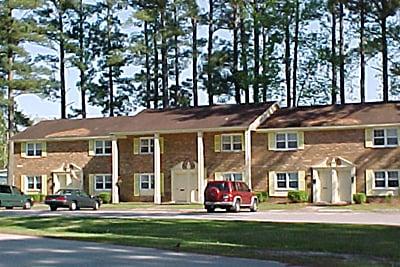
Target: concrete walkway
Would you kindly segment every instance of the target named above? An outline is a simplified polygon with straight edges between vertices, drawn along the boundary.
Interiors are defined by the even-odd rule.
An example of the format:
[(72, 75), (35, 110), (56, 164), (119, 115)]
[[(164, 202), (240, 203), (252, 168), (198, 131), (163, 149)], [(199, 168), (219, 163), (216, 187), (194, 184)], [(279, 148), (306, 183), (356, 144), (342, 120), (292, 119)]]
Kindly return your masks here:
[(126, 266), (163, 266), (167, 267), (194, 266), (210, 266), (233, 267), (237, 266), (268, 267), (281, 267), (286, 265), (277, 262), (228, 257), (205, 255), (191, 253), (177, 252), (156, 249), (121, 246), (88, 242), (74, 241), (15, 235), (0, 234), (0, 267), (49, 266), (65, 267), (75, 266), (73, 267)]

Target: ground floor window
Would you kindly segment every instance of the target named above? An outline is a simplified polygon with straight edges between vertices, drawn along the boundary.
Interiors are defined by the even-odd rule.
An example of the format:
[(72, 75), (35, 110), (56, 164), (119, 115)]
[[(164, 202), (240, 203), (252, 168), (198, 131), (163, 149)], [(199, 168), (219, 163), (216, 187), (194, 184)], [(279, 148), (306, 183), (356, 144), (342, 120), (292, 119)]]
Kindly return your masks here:
[(140, 189), (143, 190), (153, 190), (154, 188), (154, 174), (140, 174)]
[(276, 183), (276, 187), (277, 189), (288, 190), (297, 190), (298, 188), (298, 173), (296, 172), (278, 172), (276, 175), (277, 178)]
[(390, 188), (398, 188), (399, 186), (399, 176), (400, 171), (394, 170), (382, 170), (378, 171), (374, 171), (374, 182), (375, 188), (381, 189)]
[(42, 188), (42, 181), (41, 176), (26, 176), (26, 181), (27, 189), (30, 190), (34, 191), (35, 190), (41, 190)]
[(95, 190), (111, 190), (112, 188), (112, 176), (109, 174), (98, 174), (96, 175), (95, 176)]
[(243, 181), (243, 177), (242, 173), (232, 172), (226, 172), (228, 173), (223, 173), (223, 179), (226, 181)]

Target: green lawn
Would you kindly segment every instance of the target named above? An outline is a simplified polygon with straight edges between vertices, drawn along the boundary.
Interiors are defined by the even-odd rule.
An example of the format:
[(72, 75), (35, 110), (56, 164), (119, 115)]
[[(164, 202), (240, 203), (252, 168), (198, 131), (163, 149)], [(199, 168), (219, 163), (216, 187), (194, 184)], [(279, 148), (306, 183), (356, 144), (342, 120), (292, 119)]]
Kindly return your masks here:
[(56, 237), (128, 245), (160, 248), (174, 250), (177, 243), (181, 243), (180, 250), (185, 251), (266, 259), (273, 259), (296, 264), (315, 266), (334, 263), (343, 266), (357, 266), (362, 265), (383, 266), (400, 261), (400, 252), (399, 248), (400, 232), (399, 227), (320, 224), (297, 224), (227, 221), (133, 219), (78, 218), (56, 217), (17, 217), (0, 217), (0, 232)]

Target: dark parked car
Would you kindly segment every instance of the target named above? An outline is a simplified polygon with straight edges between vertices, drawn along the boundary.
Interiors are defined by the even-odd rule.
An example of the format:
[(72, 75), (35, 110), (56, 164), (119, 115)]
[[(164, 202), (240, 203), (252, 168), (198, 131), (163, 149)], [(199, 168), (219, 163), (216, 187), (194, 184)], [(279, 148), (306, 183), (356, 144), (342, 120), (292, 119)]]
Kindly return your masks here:
[(244, 182), (222, 181), (209, 181), (204, 193), (205, 205), (207, 212), (213, 212), (217, 208), (221, 208), (225, 209), (229, 211), (239, 212), (241, 208), (250, 208), (250, 211), (256, 212), (258, 208), (258, 200), (256, 196), (254, 196), (252, 192), (249, 188)]
[(45, 200), (45, 204), (49, 205), (51, 211), (55, 211), (58, 208), (69, 208), (69, 210), (76, 210), (82, 208), (91, 208), (94, 210), (98, 210), (101, 204), (101, 200), (96, 197), (90, 196), (85, 192), (78, 189), (60, 189), (55, 195), (51, 195), (47, 196)]
[(11, 209), (15, 207), (21, 207), (25, 209), (31, 209), (33, 202), (30, 196), (24, 195), (17, 187), (8, 185), (0, 185), (0, 207), (4, 207), (7, 209)]

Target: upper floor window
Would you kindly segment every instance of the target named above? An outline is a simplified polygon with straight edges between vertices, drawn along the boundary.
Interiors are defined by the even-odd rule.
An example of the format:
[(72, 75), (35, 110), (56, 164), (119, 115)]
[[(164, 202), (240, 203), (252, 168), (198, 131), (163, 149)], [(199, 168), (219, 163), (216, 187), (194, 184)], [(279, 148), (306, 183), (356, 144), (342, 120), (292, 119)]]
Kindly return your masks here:
[(298, 147), (298, 138), (297, 133), (277, 133), (276, 136), (276, 148), (279, 149), (297, 149)]
[(154, 174), (140, 174), (140, 190), (153, 190), (154, 188)]
[(150, 154), (154, 153), (154, 138), (150, 137), (141, 137), (140, 140), (140, 154)]
[(42, 181), (41, 176), (26, 176), (26, 181), (27, 189), (30, 190), (41, 190), (42, 188)]
[(112, 151), (112, 143), (111, 141), (103, 140), (96, 140), (94, 149), (95, 151), (95, 155), (111, 155)]
[(226, 181), (243, 181), (243, 177), (242, 173), (239, 173), (234, 172), (230, 173), (223, 173), (223, 179)]
[(387, 147), (398, 146), (398, 132), (397, 128), (386, 128), (382, 129), (374, 129), (373, 132), (373, 142), (374, 146), (379, 147)]
[(374, 187), (378, 189), (393, 188), (398, 188), (399, 186), (399, 171), (395, 170), (386, 171), (382, 170), (383, 171), (375, 171), (374, 174)]
[(105, 175), (95, 175), (95, 190), (111, 190), (112, 186), (112, 176), (108, 174), (103, 174)]
[(42, 155), (42, 143), (27, 143), (26, 146), (26, 155), (31, 157), (40, 156)]
[(223, 151), (227, 152), (231, 152), (242, 151), (242, 135), (240, 134), (233, 134), (227, 135), (227, 134), (221, 136), (222, 150)]
[(296, 172), (280, 172), (276, 174), (276, 187), (277, 189), (290, 190), (297, 190), (298, 188), (298, 173)]

